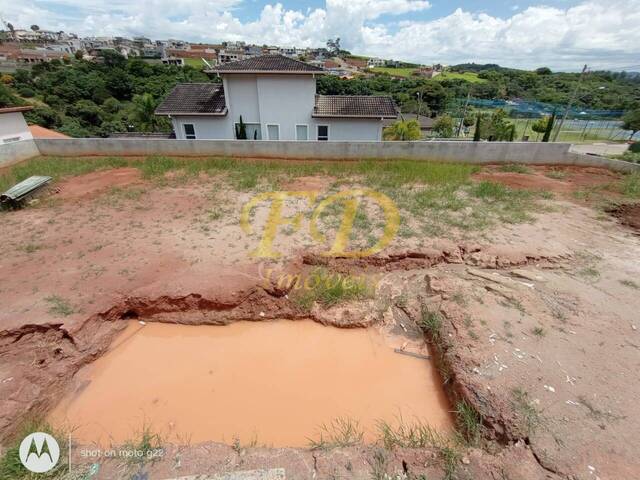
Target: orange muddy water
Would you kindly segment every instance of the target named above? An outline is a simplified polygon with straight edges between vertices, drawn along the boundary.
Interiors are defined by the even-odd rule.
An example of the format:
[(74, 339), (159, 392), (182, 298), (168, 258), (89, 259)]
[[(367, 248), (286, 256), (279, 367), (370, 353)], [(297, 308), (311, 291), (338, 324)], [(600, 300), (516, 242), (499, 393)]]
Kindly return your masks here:
[(400, 414), (405, 421), (419, 418), (442, 432), (451, 429), (449, 406), (430, 361), (395, 353), (378, 331), (373, 329), (341, 329), (323, 326), (311, 321), (282, 321), (271, 322), (240, 322), (225, 326), (192, 326), (150, 323), (145, 326), (133, 321), (114, 342), (109, 352), (77, 373), (75, 392), (63, 399), (50, 415), (52, 424), (76, 428), (73, 437), (82, 443), (117, 444), (135, 438), (145, 424), (169, 441), (180, 443), (210, 441), (252, 443), (270, 446), (307, 446), (310, 438), (318, 438), (318, 427), (338, 417), (357, 419), (365, 432), (365, 441), (374, 440), (377, 420), (394, 421)]

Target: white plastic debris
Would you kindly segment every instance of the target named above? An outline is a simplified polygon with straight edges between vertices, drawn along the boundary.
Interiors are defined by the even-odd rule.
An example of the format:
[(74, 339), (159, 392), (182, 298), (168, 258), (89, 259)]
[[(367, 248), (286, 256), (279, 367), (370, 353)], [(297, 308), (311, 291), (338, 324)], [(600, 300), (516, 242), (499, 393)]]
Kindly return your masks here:
[(145, 326), (146, 324), (146, 322), (141, 320), (139, 322), (140, 325)]
[(261, 311), (259, 314), (260, 317), (265, 317), (265, 313)]
[(546, 390), (552, 393), (555, 393), (555, 388), (551, 386), (545, 385), (544, 386), (545, 390)]

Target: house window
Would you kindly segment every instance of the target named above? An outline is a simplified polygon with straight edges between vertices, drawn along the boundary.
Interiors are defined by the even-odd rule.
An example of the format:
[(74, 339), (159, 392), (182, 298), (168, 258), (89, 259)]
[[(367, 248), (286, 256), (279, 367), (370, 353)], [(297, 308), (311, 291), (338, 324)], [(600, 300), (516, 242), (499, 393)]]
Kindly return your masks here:
[(304, 124), (298, 124), (300, 125), (296, 125), (296, 140), (299, 141), (307, 141), (308, 139), (308, 125)]
[(268, 140), (279, 140), (279, 125), (275, 124), (267, 124), (267, 130)]
[[(251, 140), (262, 140), (261, 129), (261, 124), (257, 123), (245, 123), (246, 135), (246, 139)], [(239, 131), (239, 123), (235, 123), (234, 131), (237, 132)]]
[(195, 128), (193, 124), (184, 124), (183, 127), (184, 129), (185, 139), (196, 139)]
[(327, 141), (329, 138), (329, 126), (327, 125), (318, 125), (317, 128), (317, 140), (320, 141)]

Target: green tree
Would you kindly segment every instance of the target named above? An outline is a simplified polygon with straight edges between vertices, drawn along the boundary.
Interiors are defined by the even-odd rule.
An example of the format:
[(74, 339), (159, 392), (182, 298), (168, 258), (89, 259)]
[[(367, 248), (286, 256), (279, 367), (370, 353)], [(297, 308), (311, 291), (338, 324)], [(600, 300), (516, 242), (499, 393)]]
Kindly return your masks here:
[(239, 119), (239, 123), (235, 125), (236, 139), (242, 140), (246, 140), (247, 138), (247, 134), (246, 125), (243, 120), (242, 115), (240, 115)]
[(156, 130), (159, 124), (158, 119), (155, 114), (155, 110), (157, 106), (157, 101), (148, 92), (141, 95), (134, 95), (132, 103), (132, 120), (136, 123), (136, 127), (145, 132), (152, 132)]
[(68, 113), (72, 114), (72, 116), (77, 118), (87, 127), (98, 127), (104, 119), (104, 113), (100, 107), (90, 100), (83, 99), (76, 102), (73, 106), (69, 108)]
[(476, 118), (476, 122), (474, 134), (473, 141), (477, 142), (481, 140), (481, 136), (482, 118), (482, 114), (478, 113)]
[(454, 122), (452, 118), (448, 114), (444, 114), (437, 118), (433, 125), (433, 129), (437, 136), (444, 138), (449, 138), (453, 137), (454, 133)]
[(62, 126), (57, 130), (60, 132), (70, 136), (78, 138), (87, 137), (91, 137), (91, 131), (88, 129), (82, 126), (78, 120), (74, 118), (67, 117), (62, 123)]
[(42, 126), (46, 128), (56, 128), (60, 123), (60, 116), (55, 110), (47, 106), (35, 106), (32, 110), (25, 112), (24, 117), (29, 124), (34, 124)]
[(474, 115), (471, 113), (467, 113), (463, 119), (463, 123), (464, 127), (471, 127), (473, 124), (474, 126), (475, 120)]
[(402, 141), (408, 141), (419, 140), (421, 137), (421, 133), (420, 126), (417, 120), (406, 120), (400, 119), (384, 129), (383, 136), (383, 140)]
[(105, 81), (106, 87), (113, 97), (122, 100), (127, 100), (131, 98), (133, 88), (133, 84), (128, 74), (122, 68), (111, 68), (106, 76)]
[(120, 119), (116, 119), (112, 120), (106, 121), (102, 123), (97, 132), (101, 137), (109, 137), (112, 133), (117, 132), (126, 132), (127, 128), (125, 122)]
[(12, 91), (9, 87), (2, 83), (0, 83), (0, 107), (6, 107), (22, 105), (24, 101), (15, 95), (14, 95)]
[(126, 66), (127, 60), (125, 57), (118, 52), (114, 50), (104, 50), (100, 52), (100, 56), (105, 66), (111, 68), (115, 67), (119, 68), (123, 68)]
[(105, 100), (102, 106), (105, 111), (109, 113), (114, 114), (118, 112), (121, 108), (121, 104), (120, 103), (116, 98), (110, 97)]
[(544, 134), (546, 131), (550, 117), (542, 117), (533, 123), (531, 127), (532, 130), (537, 133), (536, 141), (538, 139), (540, 134)]
[(556, 115), (554, 111), (551, 116), (548, 119), (547, 124), (542, 141), (543, 142), (549, 142), (553, 128), (554, 127)]
[(629, 138), (630, 141), (636, 133), (640, 130), (640, 108), (638, 108), (633, 110), (626, 112), (623, 118), (623, 123), (622, 128), (626, 130), (630, 130), (632, 132)]

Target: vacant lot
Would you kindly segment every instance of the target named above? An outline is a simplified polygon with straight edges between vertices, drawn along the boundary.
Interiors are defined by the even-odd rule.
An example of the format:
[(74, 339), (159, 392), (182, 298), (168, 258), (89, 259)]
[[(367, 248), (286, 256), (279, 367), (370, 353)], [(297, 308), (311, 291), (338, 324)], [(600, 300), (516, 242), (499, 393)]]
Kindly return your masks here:
[[(621, 175), (598, 169), (507, 166), (483, 167), (403, 161), (314, 162), (243, 160), (223, 158), (48, 158), (43, 156), (0, 171), (0, 191), (33, 174), (54, 176), (52, 186), (23, 209), (0, 212), (2, 251), (0, 259), (0, 440), (9, 451), (0, 462), (0, 478), (22, 478), (14, 443), (29, 425), (53, 429), (42, 423), (64, 396), (84, 391), (78, 381), (131, 322), (218, 325), (244, 320), (313, 320), (327, 326), (374, 329), (412, 361), (429, 363), (447, 394), (456, 431), (436, 431), (418, 418), (399, 418), (378, 424), (374, 432), (361, 432), (358, 415), (318, 421), (318, 429), (308, 433), (310, 448), (270, 448), (257, 438), (228, 439), (227, 444), (199, 443), (154, 431), (143, 424), (128, 444), (164, 448), (162, 458), (133, 462), (117, 458), (100, 460), (100, 478), (129, 478), (144, 471), (156, 479), (203, 473), (284, 467), (288, 478), (631, 478), (640, 476), (635, 437), (640, 429), (637, 382), (640, 257), (636, 203), (640, 198), (640, 174)], [(349, 278), (351, 283), (308, 282), (312, 276)], [(74, 464), (90, 465), (74, 451)]]

